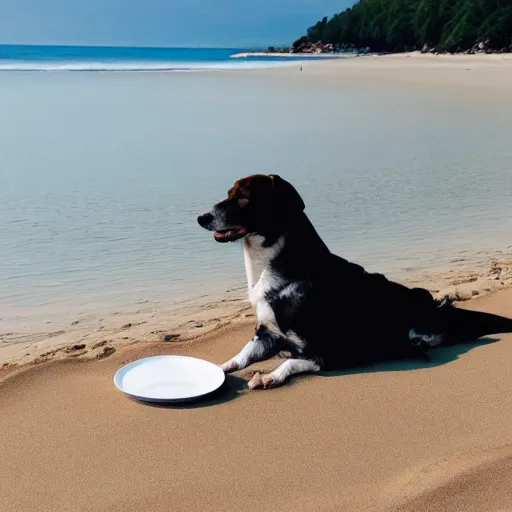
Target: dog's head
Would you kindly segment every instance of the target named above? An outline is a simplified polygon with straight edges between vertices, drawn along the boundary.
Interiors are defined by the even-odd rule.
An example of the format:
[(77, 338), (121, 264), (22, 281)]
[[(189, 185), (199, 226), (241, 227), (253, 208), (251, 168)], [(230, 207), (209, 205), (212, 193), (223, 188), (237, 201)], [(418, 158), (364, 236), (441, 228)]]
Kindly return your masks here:
[(249, 234), (258, 234), (263, 235), (290, 227), (294, 220), (301, 215), (305, 207), (303, 200), (292, 185), (277, 175), (253, 175), (238, 180), (228, 192), (227, 198), (215, 205), (211, 212), (200, 215), (197, 220), (202, 227), (213, 232), (215, 240), (219, 242), (235, 241), (244, 237)]

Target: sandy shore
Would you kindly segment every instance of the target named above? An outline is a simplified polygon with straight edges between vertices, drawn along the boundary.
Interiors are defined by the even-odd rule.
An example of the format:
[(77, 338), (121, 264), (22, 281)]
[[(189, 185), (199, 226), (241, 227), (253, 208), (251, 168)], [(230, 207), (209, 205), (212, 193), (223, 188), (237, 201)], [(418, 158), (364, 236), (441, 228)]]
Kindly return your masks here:
[(443, 55), (423, 54), (416, 52), (401, 54), (379, 55), (369, 55), (356, 57), (313, 59), (303, 59), (294, 66), (262, 70), (258, 70), (258, 73), (274, 74), (291, 79), (300, 72), (303, 80), (311, 80), (312, 86), (316, 80), (330, 81), (341, 86), (345, 83), (355, 83), (366, 89), (391, 87), (395, 89), (433, 91), (440, 87), (445, 91), (452, 89), (460, 95), (475, 92), (474, 100), (485, 93), (487, 100), (490, 93), (499, 95), (499, 101), (510, 100), (510, 89), (512, 85), (512, 54)]
[[(10, 325), (3, 319), (0, 334), (0, 368), (11, 369), (25, 365), (67, 359), (85, 360), (103, 358), (126, 346), (141, 342), (159, 342), (166, 339), (171, 341), (190, 341), (229, 325), (237, 325), (255, 316), (246, 299), (245, 288), (235, 289), (224, 297), (217, 300), (213, 297), (204, 297), (200, 300), (185, 301), (179, 304), (162, 302), (143, 305), (128, 311), (99, 311), (95, 314), (72, 315), (64, 322), (58, 325), (35, 324), (28, 326)], [(411, 271), (401, 280), (405, 285), (427, 287), (437, 298), (450, 297), (462, 302), (512, 286), (512, 247), (491, 253), (465, 253), (455, 255), (448, 268), (439, 268), (421, 272)], [(380, 269), (367, 269), (374, 272)]]
[[(62, 362), (42, 364), (15, 371), (3, 370), (0, 385), (0, 454), (0, 509), (10, 512), (39, 511), (231, 511), (235, 510), (324, 511), (474, 511), (505, 510), (512, 507), (510, 484), (512, 476), (512, 404), (509, 393), (512, 335), (497, 336), (478, 344), (436, 351), (432, 364), (396, 363), (345, 373), (305, 377), (277, 390), (246, 392), (245, 381), (250, 371), (229, 378), (226, 387), (212, 400), (187, 407), (161, 408), (141, 405), (118, 393), (112, 382), (113, 373), (124, 363), (143, 356), (166, 353), (185, 354), (220, 362), (235, 352), (250, 337), (253, 327), (250, 319), (189, 342), (162, 343), (148, 342), (128, 347), (99, 362)], [(473, 308), (511, 315), (512, 289), (468, 302)], [(276, 365), (276, 361), (255, 366), (259, 368)]]

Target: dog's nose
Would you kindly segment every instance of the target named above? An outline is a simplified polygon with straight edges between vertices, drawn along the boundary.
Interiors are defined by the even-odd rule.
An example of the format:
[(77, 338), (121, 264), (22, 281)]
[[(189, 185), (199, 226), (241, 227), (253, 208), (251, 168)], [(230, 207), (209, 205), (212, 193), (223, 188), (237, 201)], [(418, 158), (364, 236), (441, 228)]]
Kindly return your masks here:
[(200, 226), (204, 228), (208, 227), (211, 222), (212, 222), (214, 217), (211, 213), (206, 213), (198, 216), (197, 220)]

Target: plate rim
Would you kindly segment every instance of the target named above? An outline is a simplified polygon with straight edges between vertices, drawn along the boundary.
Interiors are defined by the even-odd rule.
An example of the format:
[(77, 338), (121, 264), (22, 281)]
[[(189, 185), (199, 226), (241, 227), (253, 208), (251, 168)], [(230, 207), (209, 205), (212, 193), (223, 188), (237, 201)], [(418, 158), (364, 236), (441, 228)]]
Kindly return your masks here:
[[(113, 381), (116, 388), (125, 395), (143, 402), (154, 403), (168, 403), (189, 402), (210, 395), (219, 389), (225, 383), (226, 376), (222, 369), (214, 363), (207, 360), (191, 356), (166, 354), (155, 356), (150, 356), (134, 360), (118, 369), (113, 376)], [(157, 358), (160, 359), (176, 358), (194, 360), (209, 364), (218, 369), (222, 378), (218, 386), (205, 393), (202, 393), (181, 398), (152, 398), (131, 393), (122, 388), (118, 382), (119, 377), (122, 372), (126, 373), (130, 366), (133, 366), (137, 363)]]

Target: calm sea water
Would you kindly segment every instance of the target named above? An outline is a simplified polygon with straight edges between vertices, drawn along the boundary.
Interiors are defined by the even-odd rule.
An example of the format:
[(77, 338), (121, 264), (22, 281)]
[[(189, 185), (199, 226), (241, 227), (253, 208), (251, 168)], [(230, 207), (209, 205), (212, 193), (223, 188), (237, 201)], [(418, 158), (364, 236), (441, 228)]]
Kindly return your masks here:
[(426, 94), (313, 80), (299, 71), (286, 75), (262, 72), (176, 73), (0, 72), (0, 318), (25, 325), (69, 311), (101, 313), (104, 308), (123, 308), (150, 301), (177, 301), (202, 295), (218, 298), (228, 290), (245, 285), (240, 244), (218, 244), (196, 224), (196, 216), (223, 197), (234, 179), (253, 172), (277, 172), (294, 183), (306, 201), (308, 214), (331, 249), (374, 270), (396, 275), (445, 264), (462, 251), (484, 251), (509, 246), (512, 238), (512, 179), (510, 175), (512, 102), (471, 101), (454, 93)]

